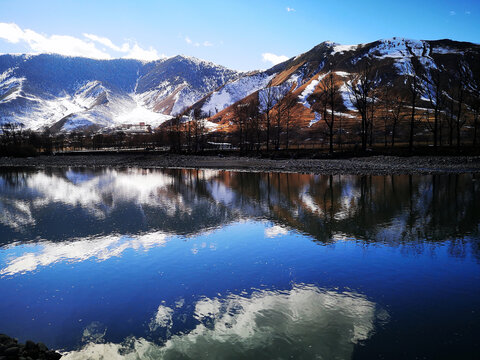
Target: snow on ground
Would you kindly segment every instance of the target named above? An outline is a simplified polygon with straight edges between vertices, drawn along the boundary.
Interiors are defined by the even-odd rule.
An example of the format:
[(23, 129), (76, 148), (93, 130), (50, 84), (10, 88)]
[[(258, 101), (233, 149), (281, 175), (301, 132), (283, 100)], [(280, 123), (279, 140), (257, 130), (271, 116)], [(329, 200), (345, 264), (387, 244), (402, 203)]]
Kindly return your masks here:
[(22, 90), (23, 83), (27, 78), (23, 77), (18, 78), (12, 75), (15, 68), (11, 68), (0, 74), (0, 103), (5, 103), (14, 100), (19, 97)]
[(339, 53), (343, 53), (348, 51), (352, 51), (356, 49), (359, 46), (357, 45), (348, 45), (334, 44), (333, 46), (333, 50), (332, 55)]
[(313, 126), (316, 123), (321, 120), (321, 114), (317, 112), (314, 112), (315, 115), (314, 119), (310, 120), (308, 127), (309, 127)]
[(323, 79), (328, 73), (323, 73), (325, 74), (320, 74), (317, 78), (313, 80), (307, 85), (303, 91), (299, 96), (300, 103), (304, 106), (310, 109), (311, 107), (307, 100), (308, 98), (314, 91), (317, 86)]
[[(357, 118), (353, 115), (346, 113), (336, 111), (334, 112), (335, 116), (346, 118), (354, 119)], [(325, 110), (330, 114), (332, 113), (332, 110), (330, 109)]]
[(296, 70), (298, 71), (293, 74), (292, 74), (288, 80), (289, 83), (293, 85), (294, 83), (296, 84), (294, 90), (296, 90), (303, 85), (303, 79), (304, 75), (302, 71)]
[(201, 109), (203, 113), (213, 115), (228, 107), (234, 103), (259, 90), (266, 87), (276, 74), (268, 76), (263, 73), (243, 77), (232, 82), (228, 83), (219, 90), (210, 95), (208, 100), (204, 104)]
[(166, 115), (159, 113), (154, 112), (151, 110), (137, 103), (137, 106), (130, 111), (122, 113), (118, 116), (113, 119), (116, 124), (137, 124), (142, 122), (155, 128), (159, 126), (166, 121), (172, 118), (172, 116)]
[(201, 92), (194, 90), (190, 85), (185, 82), (182, 86), (181, 90), (176, 93), (174, 97), (175, 102), (171, 112), (172, 115), (180, 114), (183, 110), (199, 101), (203, 96)]
[(212, 132), (210, 131), (215, 131), (218, 127), (219, 125), (210, 121), (206, 120), (201, 120), (205, 129), (207, 129), (207, 131)]
[(432, 49), (432, 53), (439, 54), (459, 54), (463, 55), (465, 53), (462, 51), (446, 47), (435, 47), (433, 48)]
[(411, 57), (410, 50), (417, 56), (421, 56), (424, 50), (425, 46), (428, 46), (428, 43), (421, 41), (407, 39), (401, 38), (394, 38), (390, 39), (385, 39), (380, 42), (380, 44), (370, 50), (369, 53), (380, 59), (383, 58), (396, 58)]
[[(267, 108), (266, 103), (269, 96), (274, 97), (271, 100), (271, 107), (275, 106), (277, 102), (281, 101), (286, 94), (290, 91), (291, 85), (287, 82), (286, 82), (279, 85), (266, 88), (259, 90), (259, 108), (261, 112), (265, 112)], [(271, 91), (270, 96), (267, 92)]]
[(436, 65), (430, 55), (430, 46), (428, 42), (401, 38), (394, 38), (382, 40), (380, 44), (369, 51), (369, 53), (378, 59), (391, 58), (395, 59), (395, 66), (398, 70), (400, 75), (412, 74), (414, 70), (411, 63), (412, 53), (417, 57), (424, 67), (429, 68), (436, 68)]
[(85, 110), (74, 102), (73, 102), (71, 97), (65, 97), (52, 100), (46, 100), (30, 97), (28, 99), (29, 106), (22, 107), (23, 113), (16, 113), (15, 120), (24, 124), (26, 128), (29, 128), (35, 130), (40, 130), (44, 127), (49, 127), (67, 115)]
[(351, 111), (357, 111), (357, 110), (353, 104), (352, 101), (351, 96), (351, 92), (347, 85), (345, 84), (343, 84), (339, 89), (341, 95), (343, 100), (343, 102), (346, 108)]
[(73, 97), (73, 101), (79, 106), (86, 109), (90, 107), (94, 104), (98, 97), (102, 95), (103, 93), (108, 94), (108, 90), (104, 87), (100, 81), (89, 81), (79, 88), (75, 93)]

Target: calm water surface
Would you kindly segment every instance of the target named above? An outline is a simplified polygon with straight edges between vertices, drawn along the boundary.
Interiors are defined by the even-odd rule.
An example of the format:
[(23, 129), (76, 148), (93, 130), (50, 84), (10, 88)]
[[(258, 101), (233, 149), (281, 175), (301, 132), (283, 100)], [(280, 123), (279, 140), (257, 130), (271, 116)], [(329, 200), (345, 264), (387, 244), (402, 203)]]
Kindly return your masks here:
[(415, 176), (321, 176), (292, 174), (181, 170), (95, 170), (73, 169), (0, 171), (0, 331), (23, 340), (31, 339), (68, 353), (66, 359), (104, 358), (227, 359), (241, 358), (310, 359), (435, 358), (480, 359), (480, 185), (475, 175)]

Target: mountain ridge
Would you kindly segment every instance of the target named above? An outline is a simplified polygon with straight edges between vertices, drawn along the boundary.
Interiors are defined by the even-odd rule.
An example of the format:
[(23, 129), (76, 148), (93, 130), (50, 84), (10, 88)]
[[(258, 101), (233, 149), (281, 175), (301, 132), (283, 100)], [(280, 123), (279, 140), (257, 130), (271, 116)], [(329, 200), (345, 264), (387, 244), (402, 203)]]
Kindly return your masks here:
[[(343, 45), (329, 41), (324, 41), (305, 52), (263, 71), (238, 72), (202, 59), (181, 55), (148, 62), (131, 59), (96, 60), (87, 58), (45, 54), (33, 55), (0, 55), (0, 122), (15, 122), (37, 131), (49, 126), (62, 131), (93, 127), (110, 127), (120, 123), (150, 122), (155, 128), (173, 116), (188, 110), (198, 109), (204, 115), (214, 122), (225, 125), (231, 121), (232, 105), (247, 98), (257, 97), (269, 87), (283, 87), (284, 95), (291, 93), (298, 98), (295, 112), (300, 126), (309, 127), (318, 122), (319, 116), (312, 109), (311, 97), (318, 89), (320, 76), (327, 68), (334, 67), (338, 81), (342, 82), (343, 111), (353, 113), (346, 85), (349, 76), (357, 71), (366, 58), (376, 63), (381, 81), (394, 83), (400, 87), (415, 65), (424, 75), (436, 68), (450, 74), (459, 62), (467, 67), (472, 79), (472, 86), (479, 87), (480, 61), (480, 45), (451, 39), (421, 40), (394, 37), (356, 45)], [(60, 127), (55, 125), (66, 118), (70, 119)]]
[[(0, 121), (17, 123), (35, 130), (51, 127), (67, 116), (78, 119), (79, 128), (114, 126), (120, 123), (138, 122), (147, 120), (157, 126), (168, 119), (173, 114), (194, 103), (206, 94), (231, 79), (236, 77), (239, 73), (203, 60), (182, 56), (177, 56), (150, 62), (128, 59), (99, 60), (82, 57), (70, 57), (44, 54), (34, 55), (7, 55), (0, 55)], [(97, 94), (105, 100), (91, 98), (92, 93), (83, 93), (81, 89), (94, 84), (103, 86), (104, 91)], [(171, 94), (176, 95), (165, 104)], [(75, 123), (71, 123), (70, 128), (76, 128)]]

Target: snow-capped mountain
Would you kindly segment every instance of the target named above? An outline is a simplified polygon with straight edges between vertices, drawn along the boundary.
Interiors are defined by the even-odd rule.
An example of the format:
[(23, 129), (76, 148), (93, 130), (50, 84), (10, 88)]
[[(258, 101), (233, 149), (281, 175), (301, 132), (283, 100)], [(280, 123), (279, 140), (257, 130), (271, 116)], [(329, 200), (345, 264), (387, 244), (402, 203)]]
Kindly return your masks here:
[[(353, 106), (347, 84), (351, 76), (361, 71), (367, 60), (375, 67), (380, 87), (388, 84), (407, 91), (407, 78), (414, 73), (427, 80), (437, 69), (450, 83), (460, 68), (468, 77), (468, 88), (475, 91), (480, 90), (480, 45), (449, 40), (428, 41), (393, 38), (357, 45), (342, 45), (326, 41), (306, 52), (264, 71), (241, 73), (208, 62), (185, 56), (177, 56), (152, 62), (122, 59), (112, 60), (98, 60), (50, 55), (0, 55), (0, 122), (16, 122), (32, 129), (49, 128), (56, 131), (66, 131), (82, 128), (98, 128), (111, 126), (116, 124), (145, 122), (156, 128), (172, 116), (190, 108), (196, 108), (222, 129), (229, 126), (233, 113), (232, 105), (245, 99), (257, 98), (262, 109), (262, 96), (269, 87), (277, 87), (277, 101), (289, 93), (297, 99), (291, 114), (299, 128), (315, 127), (321, 116), (314, 111), (313, 102), (323, 77), (332, 70), (344, 104), (337, 109), (345, 118), (355, 119), (358, 115)], [(420, 85), (423, 98), (429, 85), (424, 81)]]
[(225, 83), (238, 77), (238, 73), (220, 66), (190, 57), (180, 56), (149, 62), (119, 59), (115, 60), (99, 60), (42, 54), (34, 56), (28, 55), (0, 55), (0, 122), (14, 122), (35, 130), (47, 128), (67, 131), (82, 128), (101, 128), (123, 123), (132, 123), (145, 122), (155, 127), (159, 125)]
[(407, 92), (407, 77), (414, 74), (425, 80), (420, 82), (420, 94), (425, 100), (428, 83), (425, 79), (431, 77), (433, 71), (439, 70), (448, 82), (453, 81), (460, 68), (468, 77), (468, 88), (476, 91), (480, 91), (480, 45), (449, 40), (424, 41), (399, 38), (379, 40), (368, 44), (350, 45), (342, 45), (327, 41), (316, 46), (308, 52), (301, 54), (265, 71), (243, 76), (227, 84), (195, 104), (205, 114), (211, 114), (211, 120), (228, 126), (234, 113), (232, 105), (248, 96), (250, 100), (255, 97), (261, 102), (262, 98), (261, 94), (267, 86), (279, 88), (284, 96), (289, 92), (298, 99), (292, 110), (293, 119), (300, 127), (309, 128), (318, 122), (321, 116), (312, 109), (313, 94), (318, 92), (321, 80), (328, 72), (333, 71), (344, 104), (337, 110), (346, 118), (354, 118), (358, 115), (353, 107), (347, 83), (352, 75), (361, 71), (368, 59), (378, 75), (378, 84), (380, 88), (388, 84)]

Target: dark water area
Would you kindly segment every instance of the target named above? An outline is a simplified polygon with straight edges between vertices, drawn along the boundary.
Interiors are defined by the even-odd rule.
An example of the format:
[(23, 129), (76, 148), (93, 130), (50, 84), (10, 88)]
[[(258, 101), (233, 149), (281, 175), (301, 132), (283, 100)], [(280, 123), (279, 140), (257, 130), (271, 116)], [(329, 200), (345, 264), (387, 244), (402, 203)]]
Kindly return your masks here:
[(66, 353), (66, 359), (159, 359), (290, 359), (371, 359), (377, 358), (480, 359), (480, 186), (477, 175), (326, 176), (298, 174), (230, 172), (213, 170), (71, 169), (0, 171), (0, 331), (23, 341), (30, 339)]

